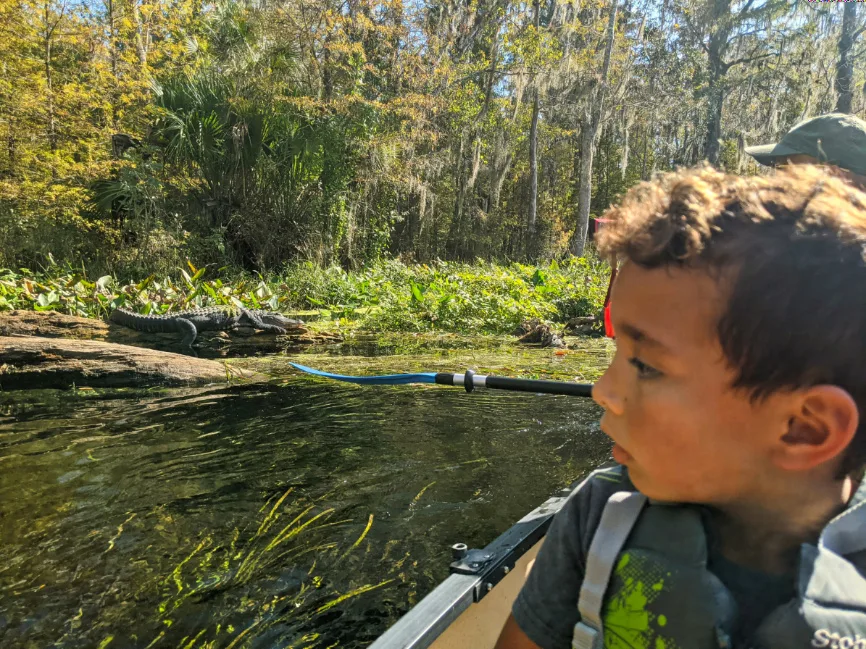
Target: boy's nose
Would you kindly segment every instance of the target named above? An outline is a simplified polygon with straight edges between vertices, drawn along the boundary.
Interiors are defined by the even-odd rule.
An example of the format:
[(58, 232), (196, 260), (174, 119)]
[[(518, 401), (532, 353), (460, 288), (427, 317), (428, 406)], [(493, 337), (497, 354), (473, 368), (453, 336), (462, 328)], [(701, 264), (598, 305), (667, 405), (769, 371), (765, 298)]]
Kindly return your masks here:
[(607, 411), (617, 415), (622, 414), (623, 406), (623, 400), (617, 394), (613, 373), (613, 364), (611, 364), (599, 380), (593, 385), (592, 392), (592, 397), (595, 402)]

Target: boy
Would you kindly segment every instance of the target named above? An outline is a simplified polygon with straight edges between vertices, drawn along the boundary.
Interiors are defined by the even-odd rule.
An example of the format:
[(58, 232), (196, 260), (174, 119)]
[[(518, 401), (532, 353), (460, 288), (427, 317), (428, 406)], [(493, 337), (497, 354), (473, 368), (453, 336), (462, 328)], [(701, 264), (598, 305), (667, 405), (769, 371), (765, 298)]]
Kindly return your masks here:
[(623, 262), (614, 287), (612, 316), (618, 347), (610, 367), (594, 387), (593, 398), (604, 410), (600, 428), (614, 440), (613, 456), (621, 467), (593, 473), (556, 517), (497, 644), (497, 649), (592, 647), (698, 648), (703, 647), (866, 649), (866, 487), (859, 488), (866, 456), (866, 353), (866, 194), (814, 166), (793, 166), (768, 178), (737, 178), (707, 168), (670, 174), (634, 189), (606, 216), (614, 221), (598, 235), (599, 253)]

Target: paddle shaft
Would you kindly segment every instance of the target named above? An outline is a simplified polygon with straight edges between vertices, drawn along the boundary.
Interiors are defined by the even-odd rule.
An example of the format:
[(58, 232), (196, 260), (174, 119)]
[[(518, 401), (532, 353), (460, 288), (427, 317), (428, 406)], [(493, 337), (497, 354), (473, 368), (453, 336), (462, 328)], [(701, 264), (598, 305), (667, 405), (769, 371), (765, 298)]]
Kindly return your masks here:
[(528, 379), (478, 375), (469, 369), (465, 374), (437, 373), (435, 377), (435, 384), (454, 386), (464, 386), (467, 392), (471, 392), (474, 388), (479, 387), (536, 393), (554, 394), (587, 397), (591, 397), (592, 385), (558, 381)]
[(329, 373), (292, 362), (290, 365), (303, 372), (329, 379), (365, 385), (399, 385), (413, 383), (433, 383), (450, 386), (463, 386), (468, 393), (477, 387), (482, 387), (505, 390), (587, 397), (592, 397), (592, 385), (558, 381), (525, 379), (478, 375), (471, 368), (462, 374), (423, 372), (419, 373), (372, 376), (352, 376)]

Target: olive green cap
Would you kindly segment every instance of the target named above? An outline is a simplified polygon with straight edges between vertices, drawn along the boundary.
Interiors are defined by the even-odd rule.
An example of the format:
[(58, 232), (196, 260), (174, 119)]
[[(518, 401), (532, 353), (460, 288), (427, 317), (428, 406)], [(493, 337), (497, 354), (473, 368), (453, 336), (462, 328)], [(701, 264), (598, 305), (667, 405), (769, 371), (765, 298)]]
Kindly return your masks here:
[(761, 164), (772, 165), (777, 157), (803, 154), (811, 156), (823, 163), (831, 164), (860, 175), (866, 175), (866, 122), (852, 115), (840, 113), (834, 113), (811, 118), (800, 123), (790, 130), (778, 143), (748, 147), (744, 150)]

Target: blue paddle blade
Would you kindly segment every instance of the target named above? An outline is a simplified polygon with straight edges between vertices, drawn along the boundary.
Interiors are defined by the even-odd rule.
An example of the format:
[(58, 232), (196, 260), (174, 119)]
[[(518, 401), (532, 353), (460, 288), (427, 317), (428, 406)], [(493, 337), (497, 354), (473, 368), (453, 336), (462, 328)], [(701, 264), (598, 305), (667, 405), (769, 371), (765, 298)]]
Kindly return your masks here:
[(289, 363), (295, 368), (306, 373), (335, 380), (370, 385), (395, 385), (415, 383), (435, 383), (435, 373), (417, 373), (371, 376), (354, 376), (335, 374), (322, 371), (311, 368), (295, 363)]

